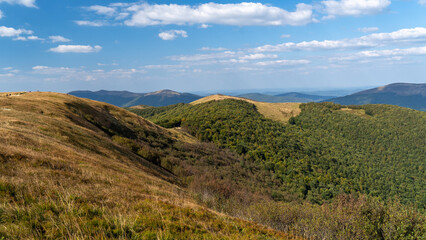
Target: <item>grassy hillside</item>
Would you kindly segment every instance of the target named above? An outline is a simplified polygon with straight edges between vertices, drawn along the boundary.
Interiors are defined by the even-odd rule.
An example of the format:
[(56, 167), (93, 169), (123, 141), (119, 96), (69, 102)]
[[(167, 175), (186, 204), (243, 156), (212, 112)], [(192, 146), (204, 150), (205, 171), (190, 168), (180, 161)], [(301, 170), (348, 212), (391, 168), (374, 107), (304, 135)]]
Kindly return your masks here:
[(383, 199), (390, 199), (397, 196), (406, 204), (415, 203), (419, 208), (424, 208), (426, 203), (425, 179), (426, 135), (426, 113), (398, 107), (382, 105), (369, 105), (358, 107), (343, 108), (342, 106), (326, 103), (317, 103), (301, 104), (301, 114), (291, 118), (287, 125), (266, 118), (257, 111), (258, 107), (245, 101), (227, 99), (222, 101), (212, 101), (194, 105), (177, 105), (164, 108), (140, 110), (133, 110), (165, 127), (181, 127), (200, 140), (212, 142), (241, 154), (247, 162), (254, 163), (272, 174), (272, 178), (280, 181), (282, 188), (291, 193), (315, 203), (322, 203), (342, 193), (363, 193)]
[[(180, 136), (163, 129), (131, 113), (111, 105), (54, 93), (0, 94), (0, 239), (26, 239), (30, 238), (45, 239), (105, 239), (114, 238), (149, 239), (289, 239), (288, 235), (248, 222), (229, 217), (207, 209), (196, 202), (186, 186), (185, 180), (160, 166), (177, 160), (175, 156), (192, 161), (203, 156), (212, 159), (220, 158), (218, 150), (212, 146), (203, 148), (180, 141)], [(188, 171), (177, 164), (175, 171)], [(228, 159), (227, 154), (222, 152), (222, 158)], [(169, 162), (165, 158), (170, 155)]]
[[(295, 235), (309, 239), (423, 239), (425, 235), (425, 217), (419, 210), (395, 201), (385, 202), (368, 196), (340, 195), (320, 205), (310, 203), (299, 198), (283, 187), (282, 181), (274, 172), (249, 158), (247, 154), (237, 155), (238, 149), (231, 151), (206, 142), (200, 142), (193, 136), (186, 133), (184, 128), (164, 129), (127, 111), (108, 104), (76, 98), (65, 94), (45, 93), (0, 94), (0, 239), (229, 239), (299, 239)], [(204, 104), (192, 105), (180, 104), (164, 108), (144, 108), (156, 116), (156, 110), (163, 113), (183, 107), (211, 109)], [(225, 115), (232, 114), (233, 100), (226, 100), (223, 109)], [(361, 110), (354, 109), (343, 111), (350, 114), (367, 114)], [(253, 116), (257, 115), (266, 122), (271, 122), (255, 111)], [(231, 101), (231, 109), (227, 107), (227, 101)], [(253, 110), (253, 105), (243, 102)]]

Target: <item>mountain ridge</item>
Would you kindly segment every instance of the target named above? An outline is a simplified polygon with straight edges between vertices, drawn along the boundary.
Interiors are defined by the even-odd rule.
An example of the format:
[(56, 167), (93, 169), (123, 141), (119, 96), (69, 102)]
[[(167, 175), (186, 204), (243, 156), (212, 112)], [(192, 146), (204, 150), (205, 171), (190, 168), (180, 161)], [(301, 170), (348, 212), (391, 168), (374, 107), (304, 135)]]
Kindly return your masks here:
[(362, 91), (349, 95), (341, 97), (324, 100), (321, 102), (332, 102), (345, 105), (352, 105), (375, 104), (388, 104), (411, 108), (417, 110), (426, 111), (426, 84), (397, 83), (387, 85)]
[(135, 93), (127, 91), (110, 91), (106, 90), (92, 91), (74, 91), (67, 93), (74, 96), (86, 98), (99, 101), (105, 102), (121, 107), (129, 107), (137, 105), (164, 106), (179, 103), (189, 103), (202, 97), (194, 94), (188, 93), (182, 93), (174, 91), (167, 89), (146, 93)]

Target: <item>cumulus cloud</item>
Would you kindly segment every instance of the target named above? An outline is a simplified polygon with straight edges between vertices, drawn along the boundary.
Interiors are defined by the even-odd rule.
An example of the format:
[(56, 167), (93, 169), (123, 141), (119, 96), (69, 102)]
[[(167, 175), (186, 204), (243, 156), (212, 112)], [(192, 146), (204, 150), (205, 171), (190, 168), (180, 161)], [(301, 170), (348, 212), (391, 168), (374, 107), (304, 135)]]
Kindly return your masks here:
[(171, 30), (163, 32), (162, 32), (158, 34), (159, 37), (164, 40), (173, 40), (180, 36), (181, 37), (185, 38), (188, 37), (187, 32), (183, 30)]
[(93, 46), (87, 45), (60, 45), (58, 46), (49, 50), (49, 51), (53, 52), (62, 53), (86, 53), (99, 52), (102, 48), (102, 47), (98, 45), (91, 47)]
[(86, 26), (99, 27), (109, 25), (106, 22), (102, 21), (91, 21), (79, 20), (74, 22), (76, 23), (76, 24), (80, 26)]
[(86, 10), (93, 11), (98, 14), (103, 15), (109, 16), (113, 16), (117, 13), (116, 12), (115, 8), (102, 6), (98, 5), (92, 5), (94, 6), (86, 7), (85, 8)]
[(238, 53), (231, 51), (226, 51), (222, 52), (206, 54), (199, 54), (183, 56), (175, 56), (169, 57), (173, 60), (180, 61), (201, 61), (217, 59), (232, 58), (238, 55), (236, 54)]
[(22, 35), (29, 35), (33, 33), (33, 31), (24, 29), (17, 29), (9, 27), (1, 26), (0, 27), (0, 37), (13, 37), (18, 38)]
[(11, 4), (15, 4), (22, 5), (28, 7), (34, 7), (34, 8), (36, 7), (35, 2), (35, 0), (0, 0), (0, 3), (4, 3), (3, 2)]
[(311, 51), (316, 50), (347, 49), (351, 49), (373, 47), (382, 46), (382, 45), (399, 43), (419, 41), (426, 41), (426, 28), (420, 27), (416, 27), (418, 28), (402, 29), (388, 33), (376, 33), (364, 36), (358, 38), (338, 40), (310, 41), (309, 42), (305, 41), (297, 43), (291, 42), (284, 43), (276, 45), (266, 45), (255, 48), (253, 51), (259, 52), (263, 52), (270, 51), (268, 52), (288, 51), (307, 50)]
[(363, 28), (358, 28), (358, 31), (366, 33), (371, 32), (375, 32), (379, 30), (379, 28), (377, 27), (365, 27)]
[(329, 16), (329, 18), (336, 16), (354, 16), (374, 14), (378, 13), (382, 11), (391, 4), (390, 0), (338, 0), (340, 1), (334, 0), (328, 0), (326, 1), (322, 1), (323, 6), (324, 4), (325, 11)]
[(300, 60), (281, 60), (271, 61), (257, 62), (256, 65), (263, 66), (280, 65), (295, 65), (308, 64), (311, 62), (308, 60), (302, 59)]
[(49, 68), (46, 66), (43, 66), (37, 65), (39, 66), (35, 66), (31, 69), (36, 70), (41, 70)]
[(397, 56), (416, 55), (425, 55), (426, 53), (426, 46), (422, 47), (417, 47), (405, 49), (397, 49), (383, 50), (363, 51), (358, 53), (358, 56), (367, 57), (382, 57), (387, 56), (385, 57), (392, 56)]
[(69, 81), (73, 80), (80, 79), (84, 81), (92, 81), (106, 79), (120, 79), (131, 78), (135, 76), (135, 74), (144, 74), (146, 71), (143, 69), (113, 69), (109, 71), (105, 71), (101, 69), (88, 70), (83, 67), (78, 67), (74, 68), (68, 67), (59, 67), (43, 66), (39, 65), (32, 68), (34, 74), (45, 76), (44, 81)]
[(402, 49), (397, 48), (393, 49), (379, 50), (363, 51), (347, 56), (330, 58), (329, 60), (333, 62), (350, 61), (367, 59), (372, 58), (385, 58), (393, 60), (399, 60), (403, 58), (401, 57), (407, 56), (426, 55), (426, 46), (422, 46), (424, 47), (417, 47)]
[[(284, 9), (260, 3), (247, 2), (232, 4), (220, 4), (211, 2), (197, 5), (161, 4), (135, 3), (131, 4), (110, 4), (109, 7), (96, 5), (86, 8), (88, 10), (93, 11), (101, 16), (115, 17), (115, 20), (122, 20), (125, 25), (132, 26), (173, 25), (188, 25), (199, 24), (201, 28), (205, 28), (213, 24), (240, 26), (279, 26), (290, 25), (292, 26), (305, 25), (313, 21), (313, 13), (311, 5), (300, 3), (296, 5), (296, 9), (292, 12)], [(76, 21), (82, 23), (91, 21)]]
[(62, 36), (56, 35), (58, 36), (49, 36), (49, 38), (53, 43), (60, 42), (70, 42), (71, 40), (66, 38)]
[(242, 56), (238, 59), (247, 60), (254, 60), (261, 59), (271, 58), (275, 58), (279, 57), (275, 54), (270, 54), (254, 53), (256, 54), (251, 54), (243, 56)]
[(207, 47), (204, 47), (200, 48), (200, 50), (205, 51), (224, 51), (228, 50), (227, 48), (219, 47), (215, 48)]
[(41, 38), (40, 38), (37, 36), (32, 35), (30, 36), (17, 36), (14, 38), (13, 39), (13, 40), (18, 41), (36, 40), (45, 40)]

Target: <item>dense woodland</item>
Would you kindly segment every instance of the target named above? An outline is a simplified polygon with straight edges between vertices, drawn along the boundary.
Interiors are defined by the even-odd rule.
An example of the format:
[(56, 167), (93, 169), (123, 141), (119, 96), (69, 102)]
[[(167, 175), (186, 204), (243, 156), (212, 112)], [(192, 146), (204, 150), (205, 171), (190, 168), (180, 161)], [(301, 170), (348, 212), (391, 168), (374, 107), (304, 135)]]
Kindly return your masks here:
[(266, 119), (256, 111), (255, 106), (247, 102), (234, 100), (224, 100), (195, 105), (178, 104), (170, 106), (132, 111), (164, 127), (181, 127), (200, 140), (214, 143), (222, 147), (230, 149), (243, 157), (240, 162), (241, 168), (259, 168), (263, 174), (269, 176), (270, 185), (279, 186), (278, 190), (270, 193), (275, 200), (288, 200), (288, 195), (320, 204), (329, 201), (338, 195), (363, 193), (384, 200), (399, 198), (404, 204), (414, 204), (421, 209), (425, 209), (426, 199), (425, 181), (426, 131), (426, 113), (389, 105), (369, 105), (344, 107), (340, 105), (328, 103), (309, 103), (301, 105), (302, 112), (299, 116), (291, 118), (287, 125)]

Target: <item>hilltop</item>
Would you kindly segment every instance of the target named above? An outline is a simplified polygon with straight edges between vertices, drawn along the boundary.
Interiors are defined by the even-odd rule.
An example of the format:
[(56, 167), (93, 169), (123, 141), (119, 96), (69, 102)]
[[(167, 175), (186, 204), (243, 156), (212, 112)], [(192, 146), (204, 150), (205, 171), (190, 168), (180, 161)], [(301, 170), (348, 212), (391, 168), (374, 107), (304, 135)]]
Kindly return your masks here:
[(181, 93), (166, 89), (162, 90), (148, 93), (134, 93), (126, 91), (110, 91), (102, 90), (94, 92), (90, 91), (73, 91), (69, 93), (71, 95), (84, 98), (105, 102), (121, 107), (129, 107), (139, 105), (159, 106), (163, 106), (180, 103), (189, 103), (202, 97), (194, 94), (188, 93)]
[(355, 93), (347, 96), (329, 99), (324, 101), (332, 102), (340, 104), (349, 105), (376, 104), (390, 104), (399, 106), (406, 107), (418, 110), (426, 111), (426, 84), (395, 83)]
[[(132, 111), (164, 127), (179, 127), (200, 140), (214, 143), (222, 147), (230, 149), (243, 156), (247, 162), (254, 162), (267, 172), (273, 173), (274, 178), (279, 179), (288, 192), (315, 203), (323, 203), (342, 193), (362, 193), (386, 199), (398, 196), (406, 203), (414, 203), (422, 208), (426, 205), (423, 185), (426, 150), (423, 143), (426, 135), (426, 117), (424, 112), (388, 105), (345, 106), (329, 103), (311, 103), (299, 105), (299, 113), (292, 117), (281, 116), (282, 120), (275, 120), (264, 114), (258, 102), (220, 95), (214, 95), (196, 101), (190, 104), (181, 104), (158, 108), (136, 109)], [(275, 106), (269, 103), (269, 107)]]
[(265, 102), (275, 103), (290, 102), (296, 102), (300, 103), (315, 102), (323, 100), (333, 98), (330, 96), (325, 96), (306, 94), (295, 92), (290, 92), (288, 93), (284, 93), (275, 95), (271, 95), (258, 93), (250, 93), (239, 95), (237, 96), (239, 97), (246, 98), (258, 101)]
[[(184, 165), (183, 159), (202, 159), (209, 156), (210, 161), (222, 161), (226, 166), (226, 161), (220, 159), (234, 159), (238, 157), (209, 145), (189, 144), (182, 140), (180, 135), (158, 126), (132, 113), (112, 105), (57, 93), (1, 93), (0, 98), (0, 213), (0, 239), (45, 238), (53, 238), (109, 239), (116, 238), (143, 239), (181, 239), (196, 238), (255, 239), (259, 238), (290, 239), (289, 235), (271, 230), (253, 223), (233, 218), (213, 211), (199, 204), (193, 197), (193, 191), (189, 191), (187, 185), (189, 181), (173, 172), (184, 171), (189, 173), (184, 176), (201, 177), (204, 170)], [(182, 161), (175, 157), (180, 156)]]
[(275, 103), (261, 102), (245, 98), (229, 96), (217, 94), (216, 95), (212, 95), (202, 98), (190, 103), (192, 105), (200, 104), (212, 101), (218, 101), (227, 99), (231, 99), (244, 101), (255, 105), (258, 111), (264, 116), (269, 119), (279, 121), (284, 123), (288, 121), (292, 117), (297, 116), (300, 112), (300, 103), (290, 103), (292, 102), (284, 103), (285, 102), (279, 103)]

